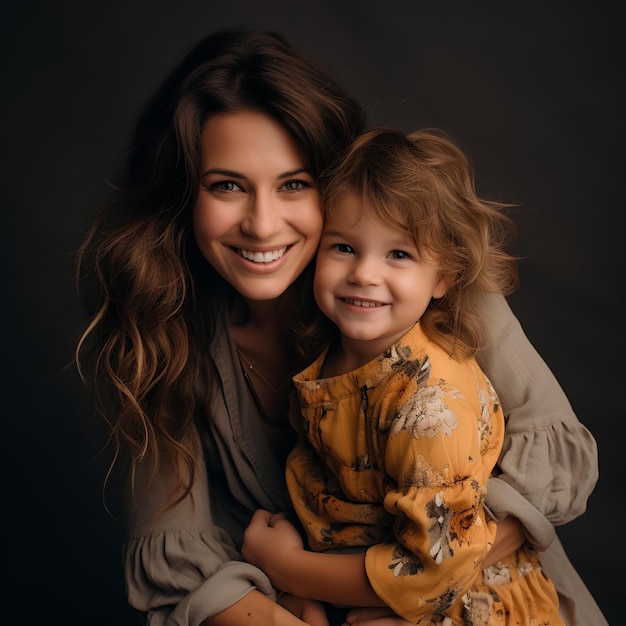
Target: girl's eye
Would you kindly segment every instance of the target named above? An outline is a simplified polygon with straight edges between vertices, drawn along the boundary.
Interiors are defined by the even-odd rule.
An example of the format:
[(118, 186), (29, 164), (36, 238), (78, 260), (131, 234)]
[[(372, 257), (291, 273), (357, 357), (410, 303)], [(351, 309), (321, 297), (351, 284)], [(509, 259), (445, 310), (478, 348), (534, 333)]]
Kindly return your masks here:
[(350, 254), (354, 252), (354, 249), (349, 245), (344, 243), (340, 243), (333, 246), (338, 252), (343, 253)]
[(394, 250), (390, 253), (392, 258), (397, 260), (410, 259), (412, 258), (410, 254), (404, 251), (400, 250)]
[(308, 181), (300, 179), (293, 179), (286, 181), (283, 185), (284, 189), (289, 192), (298, 192), (303, 190), (314, 186)]

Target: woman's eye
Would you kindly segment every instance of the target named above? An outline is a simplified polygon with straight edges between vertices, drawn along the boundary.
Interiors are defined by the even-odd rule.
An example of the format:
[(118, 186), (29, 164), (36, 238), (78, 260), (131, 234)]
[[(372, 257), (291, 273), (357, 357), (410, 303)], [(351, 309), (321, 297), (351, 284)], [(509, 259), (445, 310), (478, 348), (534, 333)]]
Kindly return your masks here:
[(308, 181), (296, 179), (286, 181), (283, 185), (283, 187), (286, 191), (293, 192), (297, 192), (303, 190), (303, 189), (312, 187), (313, 185)]
[(225, 181), (220, 181), (212, 183), (209, 187), (212, 191), (227, 192), (233, 192), (237, 190), (241, 190), (241, 187), (236, 183), (232, 181), (228, 180), (223, 180)]

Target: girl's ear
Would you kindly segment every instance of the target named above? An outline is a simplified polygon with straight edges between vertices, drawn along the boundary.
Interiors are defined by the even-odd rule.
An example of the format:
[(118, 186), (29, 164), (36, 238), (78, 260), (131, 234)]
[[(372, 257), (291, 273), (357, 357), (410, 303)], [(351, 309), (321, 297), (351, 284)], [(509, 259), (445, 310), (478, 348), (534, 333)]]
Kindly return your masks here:
[(432, 298), (437, 299), (442, 298), (446, 293), (448, 289), (448, 285), (445, 279), (442, 276), (438, 281), (433, 290)]

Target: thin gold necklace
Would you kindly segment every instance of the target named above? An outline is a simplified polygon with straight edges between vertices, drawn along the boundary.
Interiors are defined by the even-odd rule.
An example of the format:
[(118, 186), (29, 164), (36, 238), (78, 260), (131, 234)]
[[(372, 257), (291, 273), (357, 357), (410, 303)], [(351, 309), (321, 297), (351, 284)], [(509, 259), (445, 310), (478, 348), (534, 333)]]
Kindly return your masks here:
[(271, 390), (277, 395), (279, 395), (279, 393), (275, 387), (265, 378), (257, 368), (255, 368), (248, 358), (247, 358), (239, 348), (236, 349), (238, 353), (244, 369), (244, 373), (247, 370), (256, 374), (257, 377)]
[(272, 426), (282, 428), (289, 426), (289, 420), (277, 420), (273, 419), (266, 413), (253, 383), (248, 372), (254, 372), (260, 380), (267, 385), (268, 388), (278, 396), (279, 392), (276, 389), (252, 364), (237, 346), (237, 351), (242, 369), (243, 376), (254, 402), (261, 417), (265, 422)]

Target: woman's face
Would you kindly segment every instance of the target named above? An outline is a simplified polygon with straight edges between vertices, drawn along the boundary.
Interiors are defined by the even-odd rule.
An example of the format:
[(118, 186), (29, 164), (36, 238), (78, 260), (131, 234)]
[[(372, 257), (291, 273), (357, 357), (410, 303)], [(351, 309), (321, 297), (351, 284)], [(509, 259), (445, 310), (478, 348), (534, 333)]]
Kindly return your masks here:
[(254, 300), (269, 300), (279, 297), (297, 278), (314, 256), (322, 230), (322, 213), (316, 180), (307, 169), (294, 141), (281, 125), (266, 114), (256, 111), (240, 111), (231, 113), (220, 113), (208, 119), (201, 132), (201, 184), (193, 215), (193, 227), (195, 239), (204, 257), (242, 296)]

